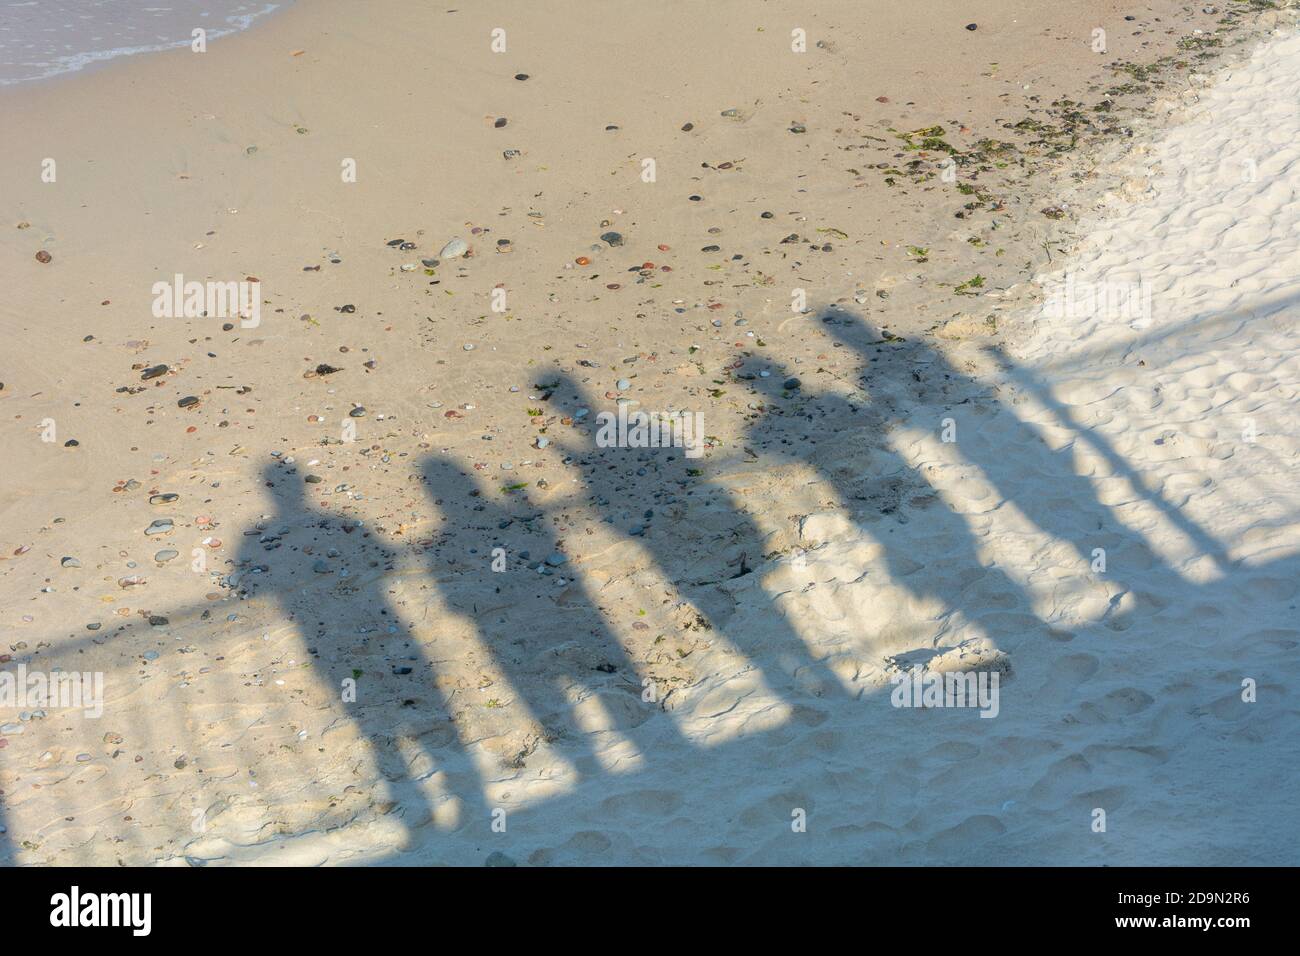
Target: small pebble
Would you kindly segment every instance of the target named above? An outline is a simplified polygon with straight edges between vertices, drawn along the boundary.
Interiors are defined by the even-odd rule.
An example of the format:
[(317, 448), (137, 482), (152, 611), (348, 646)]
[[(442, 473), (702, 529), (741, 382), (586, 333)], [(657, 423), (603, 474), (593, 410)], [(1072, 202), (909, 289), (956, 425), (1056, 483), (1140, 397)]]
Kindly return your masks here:
[(463, 239), (455, 238), (446, 243), (440, 252), (438, 258), (444, 260), (463, 257), (468, 251), (468, 245)]

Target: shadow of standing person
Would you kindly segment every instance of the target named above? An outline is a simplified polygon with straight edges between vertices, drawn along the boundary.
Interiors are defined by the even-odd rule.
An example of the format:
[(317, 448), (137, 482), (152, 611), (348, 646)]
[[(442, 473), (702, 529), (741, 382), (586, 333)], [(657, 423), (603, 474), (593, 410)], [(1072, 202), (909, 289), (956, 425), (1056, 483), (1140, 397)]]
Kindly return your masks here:
[[(621, 749), (594, 758), (601, 747), (593, 735), (602, 728), (580, 725), (574, 711), (594, 694), (599, 700), (599, 719), (609, 718), (607, 728), (633, 744), (637, 753), (631, 759), (655, 761), (657, 751), (682, 744), (675, 723), (660, 705), (661, 691), (647, 698), (643, 693), (653, 676), (632, 661), (548, 524), (549, 517), (518, 488), (497, 495), (450, 457), (433, 455), (422, 466), (423, 479), (444, 524), (426, 555), (428, 571), (443, 584), (445, 599), (474, 625), (503, 677), (529, 713), (536, 737), (572, 755), (578, 772), (585, 776), (616, 769)], [(514, 766), (521, 768), (538, 740), (526, 740)]]
[[(1024, 419), (1001, 396), (985, 404), (990, 413), (978, 417), (956, 413), (959, 405), (978, 410), (973, 400), (988, 388), (957, 369), (944, 353), (920, 341), (895, 346), (882, 343), (863, 321), (842, 319), (825, 323), (836, 341), (859, 355), (864, 376), (871, 370), (873, 354), (888, 348), (912, 374), (896, 377), (889, 397), (898, 402), (910, 385), (914, 405), (921, 398), (942, 403), (959, 424), (955, 445), (964, 461), (976, 467), (1002, 500), (1010, 502), (1045, 535), (1065, 544), (1074, 554), (1074, 571), (1087, 575), (1097, 547), (1107, 555), (1105, 580), (1112, 582), (1108, 623), (1126, 628), (1136, 612), (1157, 614), (1164, 604), (1155, 592), (1176, 593), (1182, 584), (1178, 574), (1122, 518), (1100, 500), (1099, 488), (1091, 476), (1080, 472), (1073, 456), (1078, 440), (1099, 450), (1107, 462), (1140, 493), (1146, 490), (1130, 466), (1112, 451), (1102, 435), (1079, 427), (1043, 387), (1030, 392), (1053, 415), (1057, 424), (1069, 426), (1075, 437), (1050, 447), (1041, 427)], [(1146, 494), (1146, 500), (1168, 520), (1199, 543), (1209, 543), (1209, 538), (1158, 495)], [(1000, 349), (985, 348), (982, 354), (998, 363), (1000, 372), (1026, 391), (1033, 379)], [(1209, 545), (1208, 552), (1218, 559), (1222, 549)], [(1110, 620), (1122, 610), (1126, 621)]]
[[(400, 813), (410, 846), (415, 830), (436, 819), (439, 828), (480, 828), (485, 835), (491, 824), (476, 771), (463, 745), (449, 697), (419, 642), (395, 614), (385, 585), (397, 555), (356, 523), (315, 507), (308, 499), (309, 486), (293, 467), (268, 466), (261, 475), (275, 502), (275, 514), (258, 524), (258, 533), (247, 534), (237, 562), (241, 585), (253, 600), (264, 599), (298, 627), (314, 663), (317, 679), (339, 702), (339, 710), (356, 723)], [(458, 802), (453, 809), (439, 805), (448, 798)]]
[[(584, 441), (563, 446), (582, 469), (582, 480), (590, 502), (611, 524), (620, 519), (651, 557), (659, 575), (687, 599), (710, 629), (725, 630), (725, 622), (734, 609), (734, 599), (718, 585), (750, 574), (765, 562), (767, 538), (735, 494), (691, 475), (692, 463), (681, 447), (601, 448), (594, 433)], [(772, 686), (784, 693), (797, 692), (820, 698), (843, 688), (826, 661), (815, 656), (778, 607), (773, 607), (762, 634), (728, 633), (729, 640), (756, 665), (769, 674), (775, 665), (787, 679)], [(569, 411), (594, 407), (592, 398), (581, 385), (562, 372), (555, 373), (549, 395)], [(621, 507), (628, 509), (622, 516), (614, 513)], [(702, 444), (703, 434), (694, 437)]]
[[(835, 390), (808, 395), (802, 382), (780, 363), (747, 362), (738, 376), (765, 400), (761, 414), (752, 424), (745, 441), (761, 455), (813, 467), (828, 482), (861, 531), (879, 543), (890, 580), (920, 602), (913, 614), (932, 614), (932, 624), (914, 631), (919, 636), (929, 630), (934, 647), (950, 644), (952, 636), (968, 639), (967, 627), (973, 625), (1002, 650), (1011, 649), (1028, 636), (1025, 631), (1033, 622), (1029, 596), (998, 564), (981, 558), (972, 528), (889, 442), (889, 413), (907, 404), (906, 413), (915, 415), (917, 401), (902, 394), (900, 369), (872, 369), (866, 344), (882, 342), (865, 324), (838, 311), (821, 317), (837, 340), (854, 346), (863, 358), (862, 375), (872, 377), (858, 401)], [(933, 649), (917, 647), (899, 660), (923, 664)]]

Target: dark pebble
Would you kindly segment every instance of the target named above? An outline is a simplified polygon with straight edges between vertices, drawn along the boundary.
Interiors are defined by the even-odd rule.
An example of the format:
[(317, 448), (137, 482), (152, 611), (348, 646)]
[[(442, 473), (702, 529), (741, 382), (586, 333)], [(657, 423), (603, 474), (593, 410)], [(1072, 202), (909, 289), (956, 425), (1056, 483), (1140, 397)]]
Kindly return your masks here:
[(971, 23), (966, 25), (965, 29), (972, 32), (978, 30), (978, 25), (974, 23)]
[(783, 389), (792, 391), (801, 388), (801, 382), (799, 378), (795, 377), (791, 377), (783, 382)]
[(44, 250), (40, 250), (35, 255), (36, 261), (43, 263), (49, 263), (52, 259), (51, 254)]
[(513, 77), (518, 81), (525, 81), (529, 79), (529, 75), (525, 73), (518, 73)]
[(196, 396), (191, 396), (182, 397), (177, 403), (178, 407), (183, 408), (187, 408), (197, 406), (201, 400)]
[(508, 122), (507, 118), (501, 117), (495, 120), (494, 124), (494, 128), (500, 129), (506, 126)]
[(623, 238), (620, 233), (614, 232), (608, 232), (601, 235), (600, 239), (612, 247), (617, 247), (623, 245)]
[(169, 368), (166, 364), (162, 364), (146, 368), (141, 376), (141, 381), (147, 381), (162, 376), (168, 372)]

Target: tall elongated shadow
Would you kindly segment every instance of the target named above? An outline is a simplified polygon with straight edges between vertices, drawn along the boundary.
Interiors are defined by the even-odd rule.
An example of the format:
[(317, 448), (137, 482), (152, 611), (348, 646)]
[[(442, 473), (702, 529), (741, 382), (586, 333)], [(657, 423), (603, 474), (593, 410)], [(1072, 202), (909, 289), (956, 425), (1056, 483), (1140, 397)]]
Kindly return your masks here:
[[(681, 447), (633, 448), (597, 446), (596, 429), (574, 430), (580, 441), (559, 440), (581, 469), (583, 488), (591, 506), (626, 533), (633, 534), (651, 557), (659, 575), (690, 601), (708, 627), (724, 631), (735, 601), (718, 586), (725, 580), (743, 577), (764, 564), (767, 537), (733, 494), (691, 475), (692, 463)], [(842, 685), (825, 660), (816, 657), (778, 608), (774, 607), (761, 635), (727, 632), (728, 639), (757, 666), (768, 672), (779, 666), (785, 676), (772, 685), (783, 693), (798, 692), (817, 697), (836, 692)], [(596, 408), (591, 395), (567, 374), (558, 373), (551, 391), (551, 402), (570, 412), (582, 407)], [(685, 535), (670, 533), (671, 524), (692, 529), (698, 545), (694, 548), (682, 546)]]
[[(1080, 425), (1071, 409), (1054, 396), (1045, 383), (1030, 370), (1016, 364), (999, 348), (990, 347), (985, 351), (1010, 375), (1011, 379), (1025, 391), (1031, 394), (1063, 424), (1068, 426), (1099, 454), (1114, 472), (1126, 478), (1136, 492), (1158, 509), (1167, 521), (1192, 541), (1223, 570), (1227, 569), (1228, 561), (1225, 547), (1157, 492), (1149, 488), (1141, 474), (1111, 446), (1105, 437)], [(1051, 512), (1038, 511), (1039, 518), (1049, 520)]]
[[(635, 746), (634, 761), (653, 765), (658, 750), (681, 743), (674, 720), (659, 706), (659, 695), (643, 693), (652, 673), (634, 661), (610, 627), (560, 538), (550, 529), (550, 517), (532, 503), (525, 489), (489, 487), (450, 457), (434, 455), (423, 462), (423, 478), (443, 523), (432, 547), (425, 552), (429, 575), (442, 583), (445, 599), (471, 623), (526, 714), (514, 723), (535, 727), (533, 733), (568, 756), (581, 776), (617, 769), (621, 751), (615, 746), (598, 759), (596, 734), (610, 730)], [(515, 760), (518, 767), (526, 766), (526, 752)], [(586, 711), (587, 721), (579, 720), (578, 710)]]
[[(337, 699), (339, 711), (355, 722), (366, 741), (410, 832), (433, 820), (436, 809), (427, 780), (460, 802), (454, 825), (489, 828), (491, 821), (483, 801), (480, 781), (463, 745), (438, 673), (415, 637), (396, 615), (385, 587), (386, 573), (394, 570), (396, 554), (364, 530), (310, 503), (304, 477), (291, 468), (268, 466), (262, 476), (275, 502), (275, 515), (260, 524), (263, 533), (247, 535), (238, 559), (242, 586), (254, 597), (273, 602), (287, 619), (296, 623), (315, 665), (317, 679)], [(438, 816), (439, 826), (448, 825), (453, 818)]]
[[(839, 341), (862, 356), (860, 395), (852, 397), (838, 392), (810, 393), (789, 368), (779, 363), (748, 360), (738, 374), (764, 401), (762, 414), (755, 418), (744, 442), (757, 456), (815, 468), (854, 516), (860, 530), (879, 544), (890, 579), (924, 605), (942, 608), (929, 626), (931, 641), (971, 622), (1000, 648), (1022, 641), (1031, 605), (1022, 587), (995, 562), (981, 558), (970, 526), (889, 443), (890, 417), (895, 410), (914, 417), (919, 396), (902, 394), (903, 380), (918, 381), (897, 368), (886, 371), (872, 367), (874, 347), (884, 348), (887, 363), (906, 363), (911, 370), (943, 360), (930, 352), (901, 354), (858, 319), (843, 312), (829, 312), (821, 318)], [(947, 366), (929, 369), (930, 376), (965, 379)], [(927, 658), (927, 649), (919, 646), (907, 654), (906, 662), (921, 663)], [(920, 637), (926, 629), (912, 627)]]
[[(956, 447), (964, 460), (977, 467), (1003, 500), (1011, 502), (1044, 534), (1071, 544), (1079, 556), (1079, 571), (1085, 570), (1095, 547), (1103, 547), (1110, 557), (1104, 577), (1118, 590), (1111, 598), (1112, 608), (1117, 608), (1124, 593), (1133, 592), (1143, 597), (1144, 612), (1160, 606), (1149, 591), (1176, 591), (1181, 582), (1178, 575), (1152, 550), (1143, 537), (1124, 524), (1110, 507), (1100, 502), (1098, 488), (1088, 475), (1077, 473), (1070, 442), (1053, 451), (1038, 428), (1017, 415), (1004, 401), (994, 403), (995, 415), (983, 420), (959, 414)], [(860, 356), (863, 388), (872, 390), (872, 361), (880, 349), (894, 353), (888, 361), (902, 360), (929, 382), (950, 383), (959, 389), (975, 385), (938, 350), (918, 341), (899, 346), (871, 344), (880, 340), (864, 322), (842, 319), (825, 323), (834, 339)], [(1171, 522), (1188, 533), (1218, 559), (1222, 552), (1163, 501), (1155, 503)], [(1138, 488), (1143, 487), (1130, 467), (1110, 451), (1099, 436), (1089, 433), (1086, 440), (1104, 452), (1107, 461)], [(1063, 409), (1040, 389), (1034, 394), (1078, 433), (1078, 425), (1062, 415)], [(1028, 383), (1012, 369), (1013, 379), (1022, 384)], [(1004, 367), (1009, 361), (1004, 354), (998, 353)]]

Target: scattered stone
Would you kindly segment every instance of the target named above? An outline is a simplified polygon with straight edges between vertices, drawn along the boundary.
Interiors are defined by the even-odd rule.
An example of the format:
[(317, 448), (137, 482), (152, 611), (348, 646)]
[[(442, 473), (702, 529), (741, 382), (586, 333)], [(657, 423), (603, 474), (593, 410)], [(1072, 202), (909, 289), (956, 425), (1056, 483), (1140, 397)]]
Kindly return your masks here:
[(74, 557), (68, 556), (61, 559), (61, 567), (66, 568), (73, 569), (82, 567), (81, 561)]
[(623, 245), (623, 238), (620, 233), (611, 231), (601, 235), (600, 239), (605, 242), (611, 247), (618, 247)]
[(141, 375), (141, 381), (147, 381), (165, 375), (169, 370), (169, 366), (165, 364), (159, 364), (145, 369)]
[(467, 242), (459, 238), (454, 238), (445, 244), (439, 254), (438, 259), (445, 260), (459, 258), (465, 256), (469, 248)]
[(180, 553), (174, 549), (162, 549), (154, 554), (154, 561), (160, 564), (163, 564), (175, 559)]
[(40, 250), (35, 255), (36, 260), (44, 264), (48, 263), (52, 260), (52, 256), (48, 251)]
[(159, 535), (169, 533), (173, 530), (174, 524), (172, 519), (157, 519), (150, 524), (144, 533), (148, 536)]

